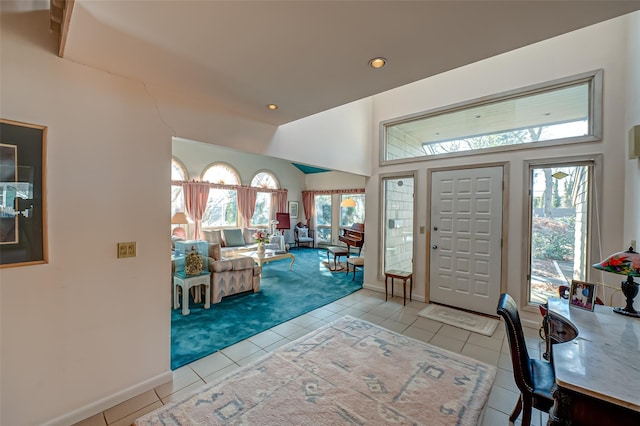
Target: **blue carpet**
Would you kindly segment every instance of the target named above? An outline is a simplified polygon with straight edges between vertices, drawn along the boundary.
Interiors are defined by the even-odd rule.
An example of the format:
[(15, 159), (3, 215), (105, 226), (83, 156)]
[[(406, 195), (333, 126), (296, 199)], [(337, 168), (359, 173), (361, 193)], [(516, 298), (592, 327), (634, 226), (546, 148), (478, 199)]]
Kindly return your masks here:
[(332, 273), (321, 263), (327, 259), (325, 249), (301, 249), (291, 251), (296, 257), (292, 272), (289, 268), (290, 262), (286, 260), (272, 262), (263, 266), (260, 292), (227, 297), (217, 304), (212, 304), (210, 309), (204, 309), (203, 303), (190, 305), (191, 314), (183, 316), (180, 309), (172, 309), (171, 342), (171, 369), (175, 369), (308, 312), (348, 295), (362, 288), (362, 273), (357, 274), (355, 283), (351, 272), (348, 277), (345, 271)]

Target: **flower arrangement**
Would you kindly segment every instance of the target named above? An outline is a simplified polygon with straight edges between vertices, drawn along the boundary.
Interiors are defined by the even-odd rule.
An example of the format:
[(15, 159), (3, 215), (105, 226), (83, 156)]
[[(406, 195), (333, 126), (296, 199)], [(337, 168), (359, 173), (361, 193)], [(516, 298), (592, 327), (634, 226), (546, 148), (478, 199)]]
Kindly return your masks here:
[(265, 243), (267, 240), (268, 236), (266, 232), (262, 230), (257, 230), (253, 235), (255, 242), (260, 243)]

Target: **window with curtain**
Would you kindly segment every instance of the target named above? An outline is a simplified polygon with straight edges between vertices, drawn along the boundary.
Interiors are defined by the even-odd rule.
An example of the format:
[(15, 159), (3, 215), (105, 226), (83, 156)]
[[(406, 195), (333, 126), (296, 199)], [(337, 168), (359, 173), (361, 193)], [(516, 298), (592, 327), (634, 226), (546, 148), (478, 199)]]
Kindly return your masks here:
[[(231, 227), (238, 226), (238, 214), (237, 191), (233, 189), (210, 188), (209, 196), (204, 214), (202, 220), (202, 227)], [(202, 181), (219, 184), (230, 185), (240, 185), (241, 181), (238, 172), (231, 165), (224, 163), (214, 163), (207, 167), (202, 176)]]
[(278, 189), (279, 187), (277, 180), (271, 172), (265, 171), (261, 171), (254, 176), (251, 182), (252, 187), (258, 188), (255, 210), (251, 222), (251, 226), (269, 226), (271, 215), (271, 203), (272, 199), (271, 192), (263, 192), (258, 189)]
[[(341, 218), (340, 227), (343, 228), (351, 228), (354, 223), (364, 223), (365, 217), (365, 194), (341, 194), (340, 199), (340, 220)], [(355, 206), (343, 206), (346, 200), (352, 200), (355, 204)], [(347, 201), (347, 205), (352, 203)]]
[[(182, 186), (178, 185), (171, 185), (171, 217), (177, 212), (185, 212), (185, 204)], [(186, 168), (178, 159), (172, 157), (171, 168), (171, 177), (172, 181), (188, 181), (188, 174)]]
[(332, 216), (332, 195), (328, 194), (324, 195), (315, 195), (315, 209), (316, 239), (318, 244), (331, 244)]

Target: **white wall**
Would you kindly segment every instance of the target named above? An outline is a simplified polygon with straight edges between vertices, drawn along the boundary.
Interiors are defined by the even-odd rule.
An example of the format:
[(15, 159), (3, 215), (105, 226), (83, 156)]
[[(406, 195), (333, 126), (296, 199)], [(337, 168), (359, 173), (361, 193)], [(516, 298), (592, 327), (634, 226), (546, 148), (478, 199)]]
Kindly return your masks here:
[(327, 190), (350, 189), (357, 189), (365, 187), (367, 179), (363, 176), (348, 173), (333, 171), (328, 172), (309, 174), (305, 177), (306, 190)]
[[(605, 189), (604, 194), (599, 194), (602, 209), (600, 211), (603, 251), (619, 246), (624, 237), (622, 231), (624, 190), (608, 190), (624, 182), (624, 168), (620, 167), (625, 151), (626, 132), (624, 124), (625, 106), (620, 100), (625, 98), (625, 60), (628, 16), (617, 19), (548, 40), (377, 95), (373, 97), (373, 125), (374, 143), (372, 155), (372, 176), (367, 186), (367, 241), (378, 241), (379, 233), (377, 225), (380, 219), (378, 190), (380, 173), (417, 170), (418, 175), (416, 190), (417, 226), (425, 226), (427, 218), (427, 171), (434, 168), (480, 164), (492, 162), (506, 162), (510, 170), (508, 181), (509, 188), (508, 227), (507, 241), (508, 253), (507, 289), (518, 301), (522, 300), (525, 293), (525, 274), (526, 266), (523, 262), (523, 242), (527, 233), (525, 219), (525, 171), (524, 161), (580, 155), (604, 154), (602, 181)], [(603, 142), (542, 149), (531, 149), (514, 152), (417, 162), (380, 167), (378, 163), (379, 153), (378, 135), (375, 131), (379, 122), (456, 103), (593, 70), (604, 68)], [(429, 253), (425, 234), (417, 234), (417, 249), (414, 257), (416, 285), (413, 296), (420, 300), (424, 299), (427, 276), (425, 264)], [(365, 267), (365, 284), (376, 283), (377, 288), (382, 288), (382, 282), (377, 279), (378, 269)], [(365, 264), (376, 265), (379, 256), (378, 248), (367, 246)], [(539, 313), (531, 309), (524, 314), (539, 323)], [(616, 277), (604, 277), (605, 280), (615, 285)]]
[[(48, 30), (49, 11), (44, 10), (15, 16), (3, 13), (1, 24), (1, 114), (3, 118), (48, 126), (46, 182), (49, 252), (49, 264), (0, 269), (1, 367), (1, 425), (34, 425), (52, 421), (61, 424), (70, 424), (170, 379), (170, 301), (169, 226), (171, 133), (158, 117), (154, 101), (141, 84), (57, 58), (55, 38)], [(137, 258), (116, 259), (116, 244), (120, 241), (137, 241)]]
[(366, 98), (308, 117), (280, 126), (275, 134), (271, 148), (264, 153), (280, 158), (286, 158), (296, 162), (365, 176), (369, 176), (371, 172), (369, 160), (371, 151), (372, 131), (370, 124), (371, 116), (371, 98)]
[(174, 138), (172, 151), (174, 156), (180, 160), (187, 167), (190, 179), (200, 180), (201, 175), (208, 166), (215, 162), (224, 162), (233, 166), (239, 172), (242, 185), (250, 185), (252, 179), (257, 172), (263, 170), (270, 170), (276, 175), (281, 187), (289, 190), (289, 197), (295, 200), (300, 199), (302, 189), (304, 185), (305, 175), (289, 161), (258, 154), (247, 153), (206, 143), (192, 141), (180, 138)]
[[(626, 111), (624, 128), (627, 132), (634, 126), (640, 126), (640, 77), (640, 32), (640, 12), (636, 12), (628, 16), (630, 24), (628, 30), (628, 48), (627, 52), (628, 66), (626, 78), (628, 86), (626, 94)], [(625, 164), (625, 180), (626, 184), (624, 210), (625, 214), (623, 234), (625, 244), (629, 244), (629, 240), (636, 240), (636, 251), (640, 250), (640, 159), (626, 159)], [(640, 302), (636, 301), (635, 307), (638, 307)], [(628, 143), (626, 137), (623, 142)]]
[(250, 185), (251, 181), (255, 174), (261, 171), (271, 171), (279, 181), (280, 187), (288, 190), (288, 201), (297, 201), (301, 203), (305, 180), (305, 175), (289, 161), (258, 154), (246, 153), (205, 143), (192, 141), (180, 138), (174, 138), (172, 154), (183, 163), (189, 172), (189, 179), (195, 179), (199, 180), (205, 168), (215, 162), (225, 162), (234, 167), (239, 172), (242, 185)]

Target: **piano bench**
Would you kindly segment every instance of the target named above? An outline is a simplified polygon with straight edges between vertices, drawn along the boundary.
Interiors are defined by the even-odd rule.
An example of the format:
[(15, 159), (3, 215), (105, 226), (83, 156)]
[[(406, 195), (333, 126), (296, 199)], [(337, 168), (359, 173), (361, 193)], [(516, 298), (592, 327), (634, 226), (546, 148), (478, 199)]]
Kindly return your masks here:
[(340, 256), (344, 256), (349, 257), (349, 250), (347, 246), (347, 248), (336, 246), (331, 246), (327, 247), (327, 263), (330, 263), (330, 253), (333, 255), (334, 259), (334, 271), (337, 270), (337, 263), (339, 260)]

